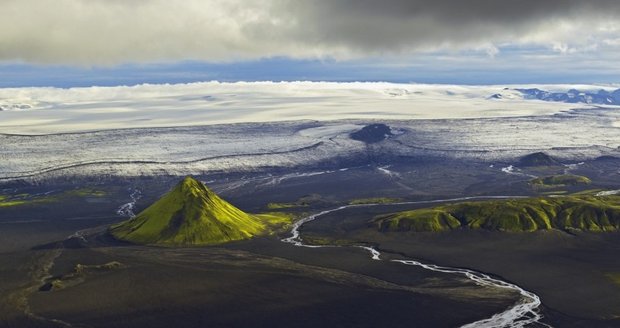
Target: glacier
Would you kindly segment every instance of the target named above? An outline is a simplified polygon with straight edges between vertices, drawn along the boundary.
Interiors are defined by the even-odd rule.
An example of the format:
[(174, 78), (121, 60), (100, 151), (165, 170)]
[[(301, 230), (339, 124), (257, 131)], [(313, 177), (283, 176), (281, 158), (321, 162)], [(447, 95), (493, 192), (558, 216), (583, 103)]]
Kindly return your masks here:
[[(324, 172), (366, 165), (385, 168), (397, 161), (424, 158), (476, 159), (508, 167), (513, 159), (537, 151), (543, 151), (558, 158), (577, 162), (602, 156), (620, 156), (620, 112), (617, 108), (519, 98), (511, 89), (512, 96), (501, 99), (488, 98), (489, 94), (505, 91), (505, 86), (456, 86), (382, 83), (246, 82), (230, 83), (207, 82), (182, 85), (143, 85), (131, 87), (55, 89), (51, 88), (0, 89), (0, 103), (13, 99), (32, 104), (33, 108), (0, 112), (0, 183), (25, 180), (32, 181), (80, 176), (129, 177), (166, 175), (206, 174), (222, 172), (266, 172), (277, 170), (316, 172)], [(350, 134), (368, 125), (377, 123), (387, 124), (395, 133), (382, 142), (368, 144), (350, 138)]]

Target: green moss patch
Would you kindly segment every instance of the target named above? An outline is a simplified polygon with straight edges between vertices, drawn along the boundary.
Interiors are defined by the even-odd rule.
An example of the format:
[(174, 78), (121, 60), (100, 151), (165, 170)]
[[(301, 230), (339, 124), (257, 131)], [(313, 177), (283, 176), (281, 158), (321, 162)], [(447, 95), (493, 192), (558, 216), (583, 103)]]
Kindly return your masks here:
[(456, 218), (446, 211), (435, 209), (421, 209), (419, 210), (401, 212), (378, 217), (379, 228), (383, 231), (429, 231), (436, 232), (454, 229), (460, 226), (460, 222)]
[(379, 216), (373, 220), (380, 231), (422, 231), (437, 232), (461, 228), (516, 232), (527, 232), (552, 229), (600, 232), (616, 231), (620, 230), (620, 197), (614, 196), (601, 197), (587, 196), (563, 196), (559, 197), (547, 197), (466, 202), (435, 207), (395, 213)]
[(7, 207), (18, 206), (28, 204), (45, 202), (46, 196), (40, 195), (32, 195), (24, 193), (19, 193), (21, 194), (0, 195), (0, 207)]
[(22, 200), (1, 199), (0, 199), (0, 207), (7, 207), (23, 205), (23, 204), (27, 203), (26, 201)]
[(586, 185), (591, 184), (592, 181), (587, 177), (583, 176), (568, 174), (564, 174), (560, 175), (554, 175), (538, 178), (532, 179), (529, 183), (534, 187), (540, 188), (549, 187), (561, 187), (565, 186)]
[(277, 203), (279, 202), (268, 203), (266, 207), (270, 210), (289, 209), (307, 207), (313, 204), (324, 202), (321, 196), (317, 194), (311, 194), (302, 197), (293, 202), (285, 203), (287, 202), (283, 202)]
[(270, 212), (266, 213), (256, 214), (254, 216), (256, 217), (266, 224), (268, 228), (266, 232), (270, 233), (287, 229), (295, 218), (296, 216), (292, 214), (288, 213), (278, 212)]
[(79, 189), (75, 189), (62, 192), (58, 192), (46, 194), (37, 194), (33, 195), (24, 193), (9, 195), (0, 195), (0, 207), (8, 207), (26, 205), (32, 205), (41, 204), (64, 201), (70, 198), (85, 198), (89, 197), (96, 198), (101, 198), (107, 196), (107, 192), (91, 188), (81, 188)]
[(68, 196), (87, 197), (104, 197), (108, 194), (104, 191), (90, 188), (79, 188), (81, 189), (76, 189), (65, 192), (64, 195)]
[(310, 205), (306, 204), (288, 203), (268, 203), (266, 207), (271, 210), (286, 209), (296, 208), (301, 207), (306, 207)]
[(387, 204), (400, 202), (403, 200), (399, 198), (379, 197), (375, 197), (377, 198), (369, 198), (355, 199), (350, 201), (349, 204), (352, 205), (373, 204)]

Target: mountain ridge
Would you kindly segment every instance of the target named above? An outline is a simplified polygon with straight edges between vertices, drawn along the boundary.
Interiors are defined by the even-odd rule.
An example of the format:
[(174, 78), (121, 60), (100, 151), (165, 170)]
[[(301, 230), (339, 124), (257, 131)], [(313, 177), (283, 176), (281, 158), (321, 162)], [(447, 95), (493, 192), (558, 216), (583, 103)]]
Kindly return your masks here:
[(620, 89), (609, 91), (601, 89), (595, 92), (591, 91), (583, 91), (575, 89), (571, 89), (566, 92), (552, 92), (543, 90), (536, 88), (529, 88), (527, 89), (521, 88), (514, 89), (521, 93), (525, 99), (535, 99), (554, 102), (577, 103), (591, 104), (610, 105), (620, 105)]
[(459, 229), (476, 229), (513, 232), (529, 232), (556, 229), (567, 231), (611, 232), (620, 231), (620, 197), (614, 196), (597, 197), (593, 196), (565, 196), (561, 197), (546, 197), (465, 202), (444, 205), (435, 207), (418, 209), (381, 215), (374, 218), (373, 223), (379, 231), (388, 232), (404, 231), (425, 232), (438, 232)]

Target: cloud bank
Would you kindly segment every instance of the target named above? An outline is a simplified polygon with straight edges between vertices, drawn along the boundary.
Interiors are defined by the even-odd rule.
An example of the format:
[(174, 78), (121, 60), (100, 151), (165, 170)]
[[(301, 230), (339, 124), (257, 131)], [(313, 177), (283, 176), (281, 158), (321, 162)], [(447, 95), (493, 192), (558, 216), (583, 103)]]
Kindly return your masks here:
[(224, 62), (272, 57), (352, 59), (379, 56), (407, 56), (427, 52), (476, 51), (492, 57), (507, 47), (543, 47), (557, 53), (604, 52), (610, 56), (617, 55), (620, 48), (620, 2), (609, 0), (578, 1), (574, 0), (472, 0), (468, 1), (426, 0), (327, 0), (307, 1), (285, 0), (192, 0), (176, 1), (154, 0), (5, 0), (0, 3), (0, 61), (21, 61), (31, 63), (82, 65), (111, 65), (130, 63), (189, 60)]

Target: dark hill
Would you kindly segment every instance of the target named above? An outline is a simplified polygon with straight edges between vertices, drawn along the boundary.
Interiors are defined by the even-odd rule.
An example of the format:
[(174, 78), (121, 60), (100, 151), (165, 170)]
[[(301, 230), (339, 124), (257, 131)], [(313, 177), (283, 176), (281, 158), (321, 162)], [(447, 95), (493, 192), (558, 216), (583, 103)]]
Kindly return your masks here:
[(562, 165), (561, 163), (550, 156), (542, 152), (537, 152), (525, 156), (521, 158), (517, 164), (518, 167), (526, 167), (547, 166), (558, 166)]
[(357, 131), (350, 134), (350, 138), (356, 140), (364, 142), (369, 144), (374, 143), (380, 142), (393, 135), (389, 126), (380, 123), (378, 124), (372, 124), (368, 125)]

